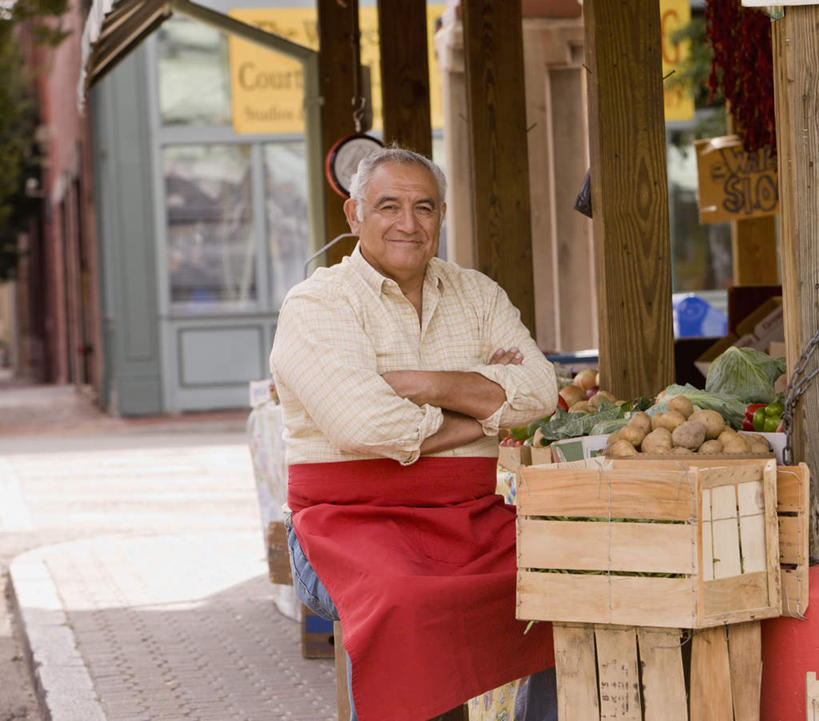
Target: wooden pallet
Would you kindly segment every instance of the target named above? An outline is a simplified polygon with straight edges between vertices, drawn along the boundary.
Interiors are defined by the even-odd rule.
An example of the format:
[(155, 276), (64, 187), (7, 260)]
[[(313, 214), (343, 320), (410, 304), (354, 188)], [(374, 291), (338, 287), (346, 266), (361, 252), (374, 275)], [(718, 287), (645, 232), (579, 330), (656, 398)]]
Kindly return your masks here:
[(518, 580), (517, 615), (519, 619), (673, 628), (702, 628), (778, 616), (782, 612), (778, 522), (776, 512), (776, 468), (774, 459), (747, 460), (705, 467), (674, 460), (609, 461), (608, 467), (590, 468), (527, 467), (519, 469), (518, 502)]
[(711, 628), (692, 632), (674, 629), (578, 624), (553, 624), (558, 698), (558, 718), (566, 721), (759, 721), (761, 673), (762, 669), (760, 631), (758, 621), (724, 627)]
[(781, 466), (777, 468), (777, 513), (778, 517), (782, 596), (782, 615), (800, 618), (805, 614), (809, 599), (809, 511), (810, 475), (808, 466), (803, 462), (796, 466)]

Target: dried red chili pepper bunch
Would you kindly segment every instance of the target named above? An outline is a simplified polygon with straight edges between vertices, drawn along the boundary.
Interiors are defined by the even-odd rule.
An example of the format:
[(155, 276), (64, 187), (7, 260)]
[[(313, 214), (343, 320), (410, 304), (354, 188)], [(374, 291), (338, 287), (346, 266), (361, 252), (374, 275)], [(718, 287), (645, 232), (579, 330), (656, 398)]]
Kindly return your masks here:
[(709, 102), (713, 100), (721, 84), (725, 98), (729, 103), (746, 151), (751, 152), (769, 145), (775, 153), (776, 146), (770, 18), (759, 10), (741, 7), (740, 0), (708, 0), (705, 9), (706, 34), (713, 51), (713, 60), (708, 85), (710, 89)]

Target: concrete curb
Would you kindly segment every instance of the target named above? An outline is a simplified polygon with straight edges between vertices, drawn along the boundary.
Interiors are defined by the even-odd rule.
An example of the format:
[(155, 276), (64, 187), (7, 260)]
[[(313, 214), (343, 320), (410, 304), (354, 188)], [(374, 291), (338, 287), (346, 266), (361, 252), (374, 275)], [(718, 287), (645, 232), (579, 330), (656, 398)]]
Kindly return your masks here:
[(69, 624), (56, 588), (47, 567), (34, 551), (21, 555), (10, 564), (10, 584), (14, 610), (22, 632), (25, 651), (41, 712), (45, 721), (107, 721), (87, 668), (78, 648), (73, 630)]

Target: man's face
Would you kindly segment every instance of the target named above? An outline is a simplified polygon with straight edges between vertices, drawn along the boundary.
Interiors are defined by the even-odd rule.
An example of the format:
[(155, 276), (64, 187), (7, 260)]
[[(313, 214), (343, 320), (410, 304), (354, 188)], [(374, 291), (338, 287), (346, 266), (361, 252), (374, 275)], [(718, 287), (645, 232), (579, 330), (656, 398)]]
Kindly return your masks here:
[(427, 262), (437, 253), (440, 229), (445, 206), (438, 194), (438, 187), (434, 176), (420, 164), (386, 163), (377, 167), (371, 174), (363, 203), (363, 220), (358, 221), (356, 201), (348, 200), (343, 207), (352, 232), (358, 235), (362, 254), (377, 271), (399, 283), (423, 280)]

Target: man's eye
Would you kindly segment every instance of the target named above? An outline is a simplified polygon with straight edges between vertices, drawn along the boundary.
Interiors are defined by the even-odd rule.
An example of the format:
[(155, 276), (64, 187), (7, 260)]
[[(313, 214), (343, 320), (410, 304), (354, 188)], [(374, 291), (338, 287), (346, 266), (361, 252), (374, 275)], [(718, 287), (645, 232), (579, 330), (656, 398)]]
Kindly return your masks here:
[(416, 210), (421, 214), (425, 215), (429, 215), (433, 213), (434, 213), (434, 209), (430, 206), (425, 206), (421, 205), (423, 206), (418, 206)]
[(398, 206), (393, 204), (389, 204), (387, 205), (382, 205), (380, 208), (381, 211), (387, 213), (394, 213), (398, 211)]

